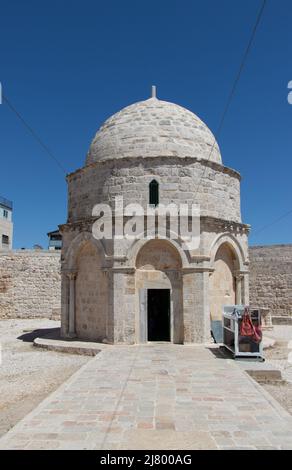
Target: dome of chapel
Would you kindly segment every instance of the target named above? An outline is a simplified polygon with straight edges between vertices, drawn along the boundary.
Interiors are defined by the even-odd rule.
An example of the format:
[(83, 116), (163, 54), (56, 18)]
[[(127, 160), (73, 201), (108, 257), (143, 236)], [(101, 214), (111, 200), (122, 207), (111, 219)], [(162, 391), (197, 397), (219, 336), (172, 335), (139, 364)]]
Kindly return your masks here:
[(222, 164), (220, 150), (213, 134), (204, 122), (192, 112), (176, 104), (152, 97), (144, 101), (138, 102), (124, 108), (106, 120), (96, 134), (91, 144), (87, 157), (86, 164), (112, 159), (117, 159), (129, 157), (139, 158), (148, 157), (168, 157), (173, 156), (182, 157), (191, 157), (208, 160)]

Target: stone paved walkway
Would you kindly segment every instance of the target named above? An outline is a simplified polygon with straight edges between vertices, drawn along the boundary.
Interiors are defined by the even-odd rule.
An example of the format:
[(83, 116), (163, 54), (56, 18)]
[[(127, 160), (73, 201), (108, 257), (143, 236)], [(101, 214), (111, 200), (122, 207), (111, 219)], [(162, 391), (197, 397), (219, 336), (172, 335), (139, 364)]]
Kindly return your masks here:
[(31, 413), (0, 440), (0, 449), (45, 449), (221, 449), (240, 448), (249, 449), (292, 448), (292, 418), (232, 360), (221, 358), (216, 352), (216, 348), (210, 349), (199, 346), (185, 346), (157, 343), (137, 346), (109, 346), (85, 365), (54, 393), (45, 400)]

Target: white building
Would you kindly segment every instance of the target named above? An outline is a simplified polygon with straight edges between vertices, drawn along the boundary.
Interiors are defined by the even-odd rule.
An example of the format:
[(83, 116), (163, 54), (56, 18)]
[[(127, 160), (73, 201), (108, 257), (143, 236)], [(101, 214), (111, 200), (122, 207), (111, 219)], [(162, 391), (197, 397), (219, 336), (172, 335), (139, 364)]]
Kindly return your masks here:
[(12, 249), (13, 226), (12, 217), (12, 212), (13, 206), (12, 201), (6, 199), (0, 196), (0, 250), (7, 250)]

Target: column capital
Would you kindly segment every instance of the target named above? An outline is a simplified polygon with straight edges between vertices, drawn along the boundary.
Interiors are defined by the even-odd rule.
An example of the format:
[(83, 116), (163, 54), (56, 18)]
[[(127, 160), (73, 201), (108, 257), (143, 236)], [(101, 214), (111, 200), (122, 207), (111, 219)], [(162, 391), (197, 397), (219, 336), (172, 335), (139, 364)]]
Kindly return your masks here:
[(71, 280), (72, 280), (76, 279), (77, 275), (77, 271), (70, 271), (65, 273), (67, 277)]
[(236, 280), (240, 281), (241, 280), (245, 277), (244, 276), (243, 274), (235, 274), (235, 276)]
[(235, 275), (236, 279), (240, 279), (239, 280), (243, 279), (246, 274), (248, 274), (248, 272), (242, 271), (237, 270), (237, 271), (234, 272), (234, 277)]

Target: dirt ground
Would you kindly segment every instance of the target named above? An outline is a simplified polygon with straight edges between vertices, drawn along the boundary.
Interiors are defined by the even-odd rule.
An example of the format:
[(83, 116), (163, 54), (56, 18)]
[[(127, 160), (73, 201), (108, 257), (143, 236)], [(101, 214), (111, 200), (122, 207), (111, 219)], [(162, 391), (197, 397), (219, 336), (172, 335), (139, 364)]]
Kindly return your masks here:
[(12, 320), (0, 320), (0, 338), (2, 353), (2, 358), (0, 368), (0, 436), (4, 434), (46, 397), (74, 373), (78, 369), (91, 358), (84, 356), (42, 350), (34, 347), (32, 342), (35, 337), (40, 336), (54, 328), (59, 327), (59, 322), (45, 319), (33, 319), (26, 320), (14, 319)]
[(267, 361), (275, 367), (275, 369), (280, 369), (282, 373), (283, 382), (278, 384), (268, 384), (261, 384), (292, 416), (292, 337), (292, 326), (274, 326), (273, 330), (266, 332), (266, 335), (274, 339), (275, 343), (273, 347), (265, 350), (265, 357)]

